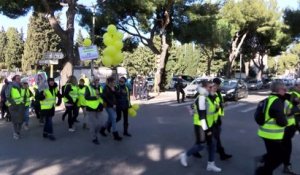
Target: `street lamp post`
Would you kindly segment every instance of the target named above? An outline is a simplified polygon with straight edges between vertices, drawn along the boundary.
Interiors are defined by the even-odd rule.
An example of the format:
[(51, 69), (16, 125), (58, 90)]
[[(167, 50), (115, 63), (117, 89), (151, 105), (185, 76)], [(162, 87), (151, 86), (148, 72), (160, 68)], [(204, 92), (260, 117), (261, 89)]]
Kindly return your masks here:
[[(96, 16), (95, 15), (96, 10), (96, 6), (94, 3), (92, 6), (93, 17), (92, 18), (92, 31), (91, 36), (92, 34), (91, 38), (92, 40), (92, 44), (95, 44), (95, 20)], [(94, 68), (94, 61), (92, 58), (91, 63), (91, 77), (94, 78), (94, 70), (93, 72)]]

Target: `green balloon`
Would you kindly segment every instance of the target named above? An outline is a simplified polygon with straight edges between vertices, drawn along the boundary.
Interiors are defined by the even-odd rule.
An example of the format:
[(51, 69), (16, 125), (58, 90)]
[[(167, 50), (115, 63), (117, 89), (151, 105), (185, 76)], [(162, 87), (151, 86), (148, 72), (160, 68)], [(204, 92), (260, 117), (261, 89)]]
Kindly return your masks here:
[(115, 25), (112, 24), (107, 27), (107, 32), (111, 34), (113, 34), (117, 32), (117, 29)]
[(107, 67), (111, 67), (112, 63), (112, 61), (110, 57), (106, 56), (105, 55), (102, 59), (102, 61), (103, 65)]
[(119, 40), (123, 40), (124, 35), (122, 35), (124, 34), (120, 32), (116, 32), (115, 37), (116, 38)]
[(103, 41), (106, 46), (110, 46), (114, 44), (114, 41), (112, 37), (108, 36), (107, 36), (103, 38)]
[(110, 46), (106, 47), (103, 51), (103, 55), (106, 56), (114, 57), (117, 53), (118, 52), (116, 48), (113, 46)]
[(91, 46), (92, 42), (89, 38), (85, 38), (87, 39), (84, 39), (83, 43), (83, 47), (84, 46), (86, 47)]
[(113, 44), (117, 50), (121, 50), (123, 47), (123, 42), (121, 41), (115, 41)]

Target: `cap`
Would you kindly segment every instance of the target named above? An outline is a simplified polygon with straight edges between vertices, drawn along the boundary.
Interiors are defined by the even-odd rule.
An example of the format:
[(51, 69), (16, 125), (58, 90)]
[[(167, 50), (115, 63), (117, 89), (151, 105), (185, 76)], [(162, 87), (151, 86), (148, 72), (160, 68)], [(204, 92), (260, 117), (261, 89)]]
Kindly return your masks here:
[(27, 79), (23, 79), (22, 78), (21, 83), (27, 83), (28, 85), (28, 83)]

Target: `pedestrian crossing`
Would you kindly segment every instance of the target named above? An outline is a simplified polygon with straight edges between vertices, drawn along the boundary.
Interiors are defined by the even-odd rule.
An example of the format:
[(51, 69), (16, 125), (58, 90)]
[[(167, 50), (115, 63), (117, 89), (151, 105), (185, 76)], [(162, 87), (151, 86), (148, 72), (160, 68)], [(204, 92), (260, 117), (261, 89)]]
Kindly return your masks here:
[[(251, 112), (255, 110), (257, 106), (257, 103), (252, 100), (251, 100), (248, 102), (244, 100), (243, 101), (233, 102), (234, 101), (226, 102), (225, 109), (224, 107), (225, 111), (231, 111), (233, 110), (237, 112), (246, 113)], [(158, 99), (154, 101), (148, 100), (150, 101), (144, 101), (139, 104), (146, 105), (154, 105), (170, 107), (175, 108), (179, 107), (183, 107), (190, 108), (190, 105), (194, 103), (194, 99), (188, 99), (184, 102), (182, 103), (178, 103), (173, 99)]]

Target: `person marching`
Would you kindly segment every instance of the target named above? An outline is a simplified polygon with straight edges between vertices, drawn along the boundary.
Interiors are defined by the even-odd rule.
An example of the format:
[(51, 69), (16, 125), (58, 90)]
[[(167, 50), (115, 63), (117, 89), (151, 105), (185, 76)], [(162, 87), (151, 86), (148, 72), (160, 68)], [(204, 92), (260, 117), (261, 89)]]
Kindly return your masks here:
[(194, 127), (196, 142), (192, 148), (185, 152), (180, 155), (180, 161), (183, 166), (186, 167), (188, 166), (187, 158), (196, 153), (202, 150), (205, 147), (202, 145), (205, 141), (207, 142), (208, 152), (209, 157), (208, 158), (208, 162), (206, 170), (216, 172), (221, 172), (221, 168), (217, 167), (214, 162), (215, 148), (215, 140), (213, 131), (215, 114), (216, 116), (218, 113), (218, 108), (214, 101), (215, 101), (213, 95), (215, 91), (213, 84), (206, 81), (202, 83), (203, 88), (199, 86), (199, 95), (196, 100), (194, 104)]
[(99, 78), (95, 77), (94, 79), (89, 86), (88, 85), (85, 92), (86, 106), (86, 111), (88, 120), (88, 124), (93, 143), (97, 145), (100, 145), (97, 134), (98, 135), (100, 131), (100, 129), (103, 125), (103, 118), (102, 114), (103, 108), (102, 89), (99, 84)]
[(6, 100), (6, 105), (8, 106), (9, 112), (10, 113), (13, 126), (13, 138), (17, 141), (20, 137), (21, 130), (24, 119), (24, 115), (25, 107), (24, 99), (21, 94), (21, 85), (20, 80), (21, 82), (21, 78), (19, 75), (15, 75), (12, 79), (12, 81), (9, 85), (5, 92)]
[(267, 99), (266, 106), (264, 112), (264, 121), (265, 121), (263, 125), (259, 127), (258, 132), (258, 136), (262, 138), (265, 144), (266, 149), (267, 153), (264, 156), (264, 164), (256, 169), (256, 175), (272, 175), (274, 170), (280, 165), (284, 162), (284, 156), (285, 152), (283, 143), (284, 133), (286, 127), (288, 123), (287, 121), (287, 117), (285, 113), (285, 97), (286, 89), (285, 85), (281, 82), (273, 82), (271, 86), (271, 90), (272, 92)]
[(218, 115), (216, 115), (215, 122), (216, 124), (214, 128), (215, 130), (214, 134), (215, 133), (214, 137), (216, 138), (216, 144), (217, 152), (219, 153), (221, 161), (222, 160), (226, 160), (232, 157), (232, 155), (226, 154), (223, 145), (222, 147), (221, 138), (221, 132), (222, 118), (224, 115), (224, 100), (220, 91), (220, 86), (222, 82), (221, 79), (217, 78), (215, 78), (214, 77), (213, 82), (217, 89), (216, 94), (216, 101), (218, 104), (219, 108)]
[(284, 167), (283, 169), (283, 173), (291, 175), (297, 175), (297, 173), (293, 172), (291, 164), (292, 143), (292, 140), (297, 130), (299, 130), (299, 124), (296, 119), (296, 118), (299, 119), (300, 115), (299, 110), (297, 106), (299, 105), (300, 101), (300, 81), (298, 80), (297, 80), (294, 87), (290, 90), (287, 99), (289, 99), (285, 101), (285, 111), (287, 116), (288, 124), (286, 128), (285, 129), (283, 140), (283, 145), (285, 149), (285, 151), (283, 163)]
[(10, 121), (10, 116), (9, 112), (8, 107), (6, 104), (7, 99), (6, 98), (5, 92), (8, 87), (9, 87), (9, 83), (8, 79), (5, 79), (4, 82), (4, 84), (1, 89), (1, 102), (0, 100), (1, 106), (1, 118), (4, 119), (5, 117), (6, 121)]
[(74, 122), (78, 121), (77, 120), (78, 112), (77, 102), (78, 104), (78, 93), (77, 80), (75, 76), (70, 76), (68, 82), (65, 86), (64, 90), (64, 95), (63, 100), (65, 104), (67, 115), (68, 113), (68, 125), (69, 129), (68, 130), (69, 132), (73, 132), (75, 131)]
[(119, 136), (116, 125), (116, 108), (115, 110), (116, 104), (116, 96), (115, 83), (115, 79), (112, 77), (108, 77), (107, 80), (106, 86), (104, 87), (103, 94), (103, 98), (105, 102), (106, 106), (106, 110), (108, 115), (108, 120), (106, 123), (105, 127), (104, 126), (101, 130), (101, 134), (104, 136), (106, 136), (105, 131), (105, 129), (108, 129), (108, 131), (110, 127), (112, 128), (112, 132), (113, 134), (114, 140), (121, 141), (122, 139), (123, 138)]
[(86, 109), (85, 106), (86, 106), (86, 102), (85, 97), (84, 97), (87, 86), (85, 84), (85, 80), (81, 78), (79, 81), (78, 92), (78, 100), (77, 107), (78, 105), (78, 110), (82, 109), (83, 113), (84, 120), (83, 125), (83, 129), (86, 129), (87, 127)]
[[(44, 121), (43, 137), (53, 141), (56, 140), (56, 139), (53, 132), (53, 124), (52, 119), (55, 114), (55, 106), (59, 106), (61, 103), (61, 99), (62, 97), (59, 91), (56, 83), (55, 83), (53, 78), (48, 78), (48, 88), (40, 91), (39, 92), (37, 95), (40, 103), (40, 117), (43, 118), (44, 118), (45, 122)], [(57, 99), (57, 104), (56, 102)]]
[(27, 130), (29, 129), (29, 114), (31, 99), (33, 96), (33, 94), (29, 88), (28, 82), (24, 80), (25, 81), (22, 81), (21, 95), (23, 99), (24, 98), (25, 107), (24, 120), (24, 129)]
[(126, 136), (131, 137), (131, 135), (128, 131), (129, 124), (128, 119), (128, 110), (130, 107), (130, 93), (128, 88), (125, 83), (126, 83), (126, 79), (125, 77), (121, 77), (119, 80), (119, 84), (116, 88), (116, 109), (117, 117), (116, 122), (119, 122), (122, 118), (122, 114), (123, 116), (123, 135)]

